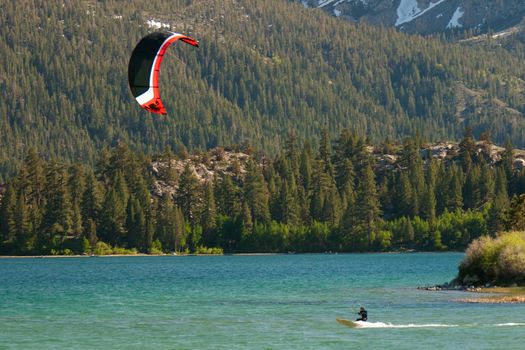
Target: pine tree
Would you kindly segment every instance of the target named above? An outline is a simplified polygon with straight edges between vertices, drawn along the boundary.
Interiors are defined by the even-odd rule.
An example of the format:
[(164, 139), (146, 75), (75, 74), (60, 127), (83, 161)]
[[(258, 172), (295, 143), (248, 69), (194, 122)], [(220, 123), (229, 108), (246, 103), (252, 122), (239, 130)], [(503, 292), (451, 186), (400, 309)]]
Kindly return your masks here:
[(463, 205), (464, 209), (474, 209), (478, 208), (481, 204), (480, 197), (480, 188), (479, 184), (480, 180), (480, 167), (477, 165), (471, 165), (470, 169), (466, 175), (465, 181), (463, 185)]
[(361, 176), (365, 170), (371, 163), (371, 157), (369, 152), (367, 148), (366, 140), (358, 136), (357, 141), (353, 141), (354, 145), (353, 144), (352, 157), (352, 162), (357, 176)]
[(449, 201), (449, 177), (450, 175), (445, 166), (444, 162), (440, 162), (437, 166), (436, 177), (436, 213), (439, 217), (445, 210)]
[(84, 231), (84, 236), (88, 239), (91, 250), (93, 250), (98, 240), (97, 234), (97, 230), (95, 221), (91, 218), (87, 220), (86, 225)]
[(103, 191), (99, 183), (92, 172), (87, 172), (85, 182), (86, 183), (84, 192), (82, 195), (81, 209), (81, 213), (83, 224), (83, 230), (87, 230), (89, 220), (92, 220), (95, 224), (100, 217), (103, 198)]
[(244, 188), (244, 192), (245, 200), (248, 205), (249, 206), (253, 222), (264, 224), (270, 222), (270, 214), (269, 210), (267, 188), (261, 170), (253, 160), (249, 160), (247, 164)]
[(159, 239), (165, 251), (171, 251), (174, 247), (175, 235), (175, 231), (174, 224), (175, 218), (171, 216), (174, 214), (173, 207), (173, 203), (168, 193), (164, 193), (161, 198), (158, 202), (158, 207), (156, 211), (157, 215), (157, 223), (156, 232)]
[(18, 186), (25, 200), (26, 212), (28, 223), (27, 222), (28, 237), (33, 237), (30, 239), (33, 239), (39, 235), (39, 230), (42, 223), (45, 200), (44, 196), (45, 188), (45, 182), (44, 165), (42, 160), (33, 148), (30, 148), (26, 155), (20, 172), (17, 177), (20, 181)]
[(410, 179), (406, 171), (399, 172), (397, 183), (398, 183), (396, 191), (396, 202), (397, 212), (399, 216), (411, 216), (413, 213), (413, 209), (412, 204), (415, 202), (411, 199), (414, 197), (414, 190), (410, 182)]
[(463, 207), (462, 186), (463, 181), (462, 178), (462, 170), (455, 165), (452, 165), (448, 170), (448, 185), (446, 189), (448, 193), (447, 197), (447, 201), (446, 208), (452, 212), (462, 208)]
[(144, 177), (138, 172), (134, 176), (132, 181), (131, 192), (134, 196), (140, 203), (143, 208), (149, 208), (152, 198)]
[(329, 133), (327, 128), (324, 128), (321, 132), (321, 136), (319, 146), (319, 154), (318, 159), (322, 162), (323, 166), (323, 171), (329, 175), (329, 176), (333, 176), (333, 167), (331, 161), (331, 153), (330, 138)]
[(301, 186), (299, 186), (297, 192), (297, 199), (299, 206), (299, 214), (298, 212), (300, 222), (298, 223), (301, 224), (301, 223), (306, 225), (310, 224), (311, 220), (310, 209), (310, 205), (309, 198), (308, 198), (306, 190)]
[(272, 217), (276, 220), (283, 223), (287, 223), (290, 219), (293, 220), (297, 219), (296, 215), (294, 215), (298, 213), (293, 210), (295, 208), (289, 206), (292, 201), (291, 194), (288, 184), (287, 180), (282, 180), (279, 184), (279, 188), (277, 192), (273, 197), (274, 198), (272, 208)]
[(297, 137), (294, 130), (288, 131), (288, 136), (284, 145), (286, 158), (289, 162), (291, 168), (291, 172), (292, 176), (296, 179), (299, 174), (299, 155), (297, 147)]
[(481, 158), (480, 163), (479, 193), (479, 202), (481, 206), (487, 203), (491, 202), (494, 197), (495, 193), (494, 194), (495, 188), (495, 178), (493, 169), (489, 166), (483, 158)]
[(145, 218), (144, 247), (144, 251), (148, 253), (152, 252), (153, 243), (155, 239), (155, 228), (156, 224), (155, 219), (156, 214), (154, 210), (155, 206), (150, 207), (145, 213)]
[[(383, 216), (385, 220), (389, 220), (395, 216), (394, 206), (397, 205), (395, 195), (394, 187), (392, 178), (391, 174), (380, 177), (378, 185), (378, 196), (381, 207), (383, 212)], [(355, 202), (355, 195), (353, 195), (351, 199), (352, 202)]]
[(516, 192), (516, 176), (514, 166), (514, 158), (515, 160), (514, 150), (511, 141), (508, 139), (505, 145), (505, 149), (501, 156), (501, 163), (500, 165), (504, 171), (507, 183), (507, 192), (509, 196)]
[(312, 157), (309, 143), (306, 141), (301, 153), (299, 173), (299, 181), (298, 185), (302, 186), (306, 192), (310, 188), (310, 184), (312, 173)]
[(240, 191), (233, 181), (231, 176), (229, 174), (225, 174), (223, 179), (216, 183), (215, 188), (217, 192), (215, 196), (218, 204), (217, 208), (218, 212), (232, 218), (237, 217), (241, 212), (241, 206), (239, 198), (239, 193)]
[(0, 213), (0, 242), (8, 245), (13, 244), (16, 238), (16, 232), (14, 226), (14, 213), (16, 205), (17, 198), (13, 182), (7, 186), (7, 189), (1, 198)]
[(496, 196), (500, 196), (506, 200), (504, 201), (509, 201), (508, 190), (508, 180), (507, 175), (505, 169), (501, 167), (497, 167), (496, 170), (495, 191)]
[(335, 179), (338, 190), (342, 197), (345, 198), (354, 190), (355, 176), (354, 168), (352, 162), (352, 154), (353, 150), (352, 147), (353, 139), (349, 130), (345, 129), (344, 128), (336, 142), (333, 158), (333, 162), (335, 170)]
[(335, 227), (339, 225), (341, 216), (341, 212), (342, 208), (341, 201), (334, 181), (332, 180), (329, 188), (325, 195), (323, 204), (322, 213), (322, 221), (328, 223), (331, 227)]
[(331, 179), (328, 174), (324, 171), (325, 169), (323, 163), (320, 161), (315, 161), (311, 182), (311, 188), (309, 189), (310, 197), (310, 215), (313, 220), (322, 221), (323, 219), (323, 209), (327, 194), (330, 188), (331, 183)]
[(36, 236), (33, 236), (30, 229), (30, 225), (28, 215), (28, 211), (23, 194), (19, 194), (16, 201), (16, 204), (13, 210), (13, 216), (12, 221), (13, 225), (13, 229), (17, 248), (20, 253), (25, 254), (34, 252), (36, 243)]
[(198, 182), (191, 169), (189, 163), (186, 163), (183, 171), (180, 176), (178, 187), (175, 196), (177, 204), (181, 208), (185, 221), (190, 224), (193, 229), (197, 219), (199, 191)]
[(426, 185), (425, 190), (422, 197), (421, 212), (422, 218), (428, 220), (431, 226), (435, 223), (436, 217), (436, 208), (437, 204), (435, 190), (436, 192), (436, 178), (438, 169), (436, 163), (432, 157), (427, 167), (426, 178)]
[(414, 242), (414, 237), (415, 235), (413, 226), (410, 217), (406, 218), (404, 217), (402, 218), (404, 223), (403, 228), (403, 233), (402, 242), (400, 243), (406, 244), (410, 244)]
[(201, 217), (201, 225), (203, 229), (203, 238), (205, 242), (209, 242), (213, 244), (215, 240), (213, 236), (214, 231), (217, 226), (217, 213), (214, 194), (213, 185), (211, 182), (207, 182), (204, 186), (203, 211)]
[(104, 148), (99, 154), (97, 161), (95, 165), (95, 174), (98, 180), (100, 180), (103, 184), (107, 186), (112, 178), (111, 171), (112, 170), (111, 165), (110, 153), (108, 149)]
[(506, 229), (507, 217), (507, 211), (510, 205), (510, 202), (506, 193), (499, 192), (492, 201), (491, 206), (488, 213), (487, 222), (487, 228), (489, 233), (494, 236), (498, 233)]
[(354, 250), (362, 245), (360, 241), (356, 236), (354, 230), (356, 229), (357, 221), (357, 217), (355, 216), (357, 209), (355, 206), (355, 202), (349, 202), (342, 216), (341, 221), (340, 229), (341, 241), (341, 248), (346, 251), (350, 250)]
[(506, 219), (506, 229), (513, 231), (525, 231), (525, 193), (519, 196), (515, 196), (512, 198)]
[(344, 203), (351, 201), (354, 196), (355, 174), (352, 162), (350, 159), (345, 159), (340, 163), (336, 163), (336, 167), (335, 171), (336, 175), (335, 179), (338, 190)]
[[(44, 183), (45, 179), (42, 159), (37, 155), (36, 151), (32, 148), (30, 148), (25, 158), (23, 168), (25, 169), (27, 176), (27, 182), (29, 187), (26, 193), (26, 200), (29, 205), (34, 208), (40, 208), (43, 204), (43, 199)], [(34, 226), (38, 223), (33, 223)]]
[[(241, 220), (242, 222), (242, 232), (243, 236), (249, 235), (252, 233), (254, 222), (253, 224), (252, 214), (251, 210), (249, 206), (246, 202), (243, 203), (242, 216)], [(231, 249), (232, 248), (230, 244), (230, 251)]]
[(463, 140), (459, 144), (459, 152), (460, 160), (464, 173), (468, 175), (470, 171), (473, 164), (473, 159), (476, 155), (476, 144), (473, 136), (471, 127), (466, 127), (464, 134)]
[(44, 196), (45, 198), (45, 204), (41, 230), (44, 235), (42, 243), (49, 243), (51, 239), (55, 238), (60, 240), (64, 239), (67, 234), (71, 233), (72, 227), (72, 209), (69, 192), (67, 185), (68, 177), (65, 169), (55, 162), (51, 160), (46, 167), (46, 180)]
[(81, 205), (83, 197), (85, 190), (85, 179), (83, 166), (79, 164), (75, 164), (69, 168), (68, 184), (68, 190), (70, 194), (72, 209), (72, 224), (71, 231), (74, 236), (79, 237), (82, 235), (83, 224), (82, 215)]
[(184, 216), (180, 207), (176, 206), (175, 209), (175, 235), (176, 233), (175, 242), (175, 247), (174, 251), (177, 252), (179, 251), (186, 246), (186, 231), (185, 229), (186, 225), (184, 220)]
[(97, 233), (102, 241), (109, 243), (113, 245), (121, 243), (122, 239), (126, 233), (125, 229), (126, 211), (126, 205), (122, 200), (122, 195), (117, 193), (116, 188), (111, 188), (106, 194), (102, 205), (100, 217), (100, 222)]
[(371, 166), (368, 165), (360, 176), (357, 190), (356, 203), (353, 216), (356, 218), (356, 223), (353, 234), (360, 237), (360, 245), (359, 249), (370, 249), (371, 245), (379, 226), (381, 212), (377, 192), (375, 177)]
[(146, 245), (146, 225), (145, 212), (139, 200), (132, 195), (128, 199), (126, 210), (126, 216), (124, 229), (125, 233), (125, 238), (123, 237), (119, 240), (121, 244), (127, 243), (129, 247), (134, 247), (143, 252), (147, 252)]
[(126, 180), (123, 172), (119, 170), (116, 170), (113, 175), (112, 187), (115, 191), (115, 193), (118, 197), (117, 200), (121, 203), (124, 208), (128, 201), (130, 195), (130, 191)]
[[(410, 215), (412, 218), (420, 214), (420, 204), (422, 199), (421, 197), (424, 192), (424, 180), (423, 163), (421, 158), (417, 139), (407, 138), (404, 143), (400, 162), (404, 168), (405, 167), (408, 173), (409, 185), (412, 192), (409, 197), (402, 199), (409, 200), (406, 214)], [(405, 187), (403, 191), (408, 191)], [(404, 194), (408, 196), (408, 193)], [(406, 184), (401, 185), (405, 186)]]

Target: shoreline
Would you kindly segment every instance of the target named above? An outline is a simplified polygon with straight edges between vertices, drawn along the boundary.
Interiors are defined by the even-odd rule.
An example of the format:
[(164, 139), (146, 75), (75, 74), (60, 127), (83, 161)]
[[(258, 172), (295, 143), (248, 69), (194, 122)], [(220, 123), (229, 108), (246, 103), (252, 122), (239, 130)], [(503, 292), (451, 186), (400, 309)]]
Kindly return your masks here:
[(501, 287), (498, 286), (486, 287), (464, 286), (460, 285), (439, 285), (427, 287), (417, 287), (417, 289), (433, 292), (440, 291), (444, 292), (453, 291), (467, 293), (473, 293), (477, 295), (485, 294), (489, 294), (489, 296), (483, 297), (469, 297), (452, 300), (456, 302), (478, 304), (512, 304), (525, 303), (525, 286)]
[(38, 255), (16, 256), (0, 256), (0, 259), (41, 259), (84, 258), (93, 258), (116, 257), (178, 257), (201, 256), (260, 256), (283, 255), (289, 255), (286, 253), (250, 253), (228, 254), (152, 254), (139, 253), (135, 254), (119, 254), (97, 255)]
[(240, 253), (218, 254), (154, 254), (139, 253), (135, 254), (119, 254), (97, 255), (50, 255), (0, 255), (0, 259), (21, 259), (28, 258), (33, 259), (62, 258), (84, 258), (107, 257), (159, 257), (174, 256), (178, 257), (197, 256), (263, 256), (286, 255), (333, 255), (356, 254), (405, 254), (428, 253), (438, 254), (445, 253), (462, 253), (454, 250), (448, 251), (443, 251), (398, 251), (376, 252), (303, 252), (299, 253), (295, 252), (281, 253)]

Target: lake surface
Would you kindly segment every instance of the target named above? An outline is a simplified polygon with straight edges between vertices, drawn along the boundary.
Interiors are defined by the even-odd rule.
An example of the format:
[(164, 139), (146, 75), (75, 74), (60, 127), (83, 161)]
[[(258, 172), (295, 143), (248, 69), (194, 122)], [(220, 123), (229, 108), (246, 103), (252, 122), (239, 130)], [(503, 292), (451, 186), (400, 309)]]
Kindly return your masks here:
[[(525, 338), (525, 305), (460, 304), (456, 299), (476, 296), (460, 292), (432, 292), (417, 290), (417, 286), (441, 283), (452, 280), (463, 255), (458, 253), (415, 253), (411, 254), (354, 254), (320, 255), (142, 257), (117, 257), (46, 259), (0, 259), (0, 349), (354, 349), (366, 347), (372, 349), (523, 349)], [(369, 328), (351, 329), (337, 323), (336, 317), (355, 319), (359, 306), (365, 306), (369, 312)]]

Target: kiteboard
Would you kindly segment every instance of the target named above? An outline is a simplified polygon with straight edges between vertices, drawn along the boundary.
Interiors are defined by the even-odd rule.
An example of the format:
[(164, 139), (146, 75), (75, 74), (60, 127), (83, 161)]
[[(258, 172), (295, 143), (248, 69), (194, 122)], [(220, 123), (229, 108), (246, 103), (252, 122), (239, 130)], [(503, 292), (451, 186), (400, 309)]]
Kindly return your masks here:
[(360, 324), (358, 322), (352, 321), (345, 319), (340, 318), (336, 318), (336, 321), (341, 324), (351, 328), (356, 328), (360, 327)]

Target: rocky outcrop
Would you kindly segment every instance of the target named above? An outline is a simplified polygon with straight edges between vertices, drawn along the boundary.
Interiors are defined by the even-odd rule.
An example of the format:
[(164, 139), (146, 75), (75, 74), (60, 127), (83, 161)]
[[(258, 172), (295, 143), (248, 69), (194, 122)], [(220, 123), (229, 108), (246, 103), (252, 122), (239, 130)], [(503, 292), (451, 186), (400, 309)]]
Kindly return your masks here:
[[(162, 160), (154, 161), (151, 165), (151, 170), (156, 179), (153, 185), (153, 192), (160, 197), (165, 193), (175, 194), (177, 188), (177, 179), (188, 164), (196, 179), (202, 184), (213, 180), (215, 176), (222, 177), (229, 174), (235, 181), (242, 181), (246, 172), (246, 165), (251, 156), (247, 153), (219, 147), (206, 152), (198, 152), (184, 159), (171, 159), (171, 161)], [(385, 153), (380, 148), (368, 146), (367, 150), (375, 160), (375, 172), (399, 171), (403, 169), (401, 162), (402, 147), (398, 145), (392, 147), (396, 152)], [(423, 159), (428, 160), (429, 155), (438, 161), (452, 162), (459, 161), (459, 144), (455, 142), (438, 142), (424, 145), (420, 150), (420, 154)], [(486, 159), (489, 164), (494, 164), (501, 160), (504, 148), (485, 141), (478, 141), (476, 145), (477, 155)], [(525, 168), (525, 150), (514, 150), (514, 164), (517, 169)], [(255, 160), (262, 167), (268, 162), (268, 158), (257, 156)]]
[(194, 176), (201, 184), (212, 181), (215, 176), (223, 177), (227, 174), (235, 178), (242, 178), (246, 171), (246, 164), (251, 156), (246, 153), (229, 150), (220, 147), (211, 150), (208, 152), (194, 154), (185, 159), (172, 159), (169, 161), (164, 160), (154, 161), (151, 165), (151, 169), (156, 179), (153, 185), (153, 191), (156, 195), (161, 196), (165, 193), (174, 194), (178, 188), (176, 179), (183, 172), (184, 168), (188, 165)]
[[(423, 159), (428, 159), (429, 155), (433, 158), (439, 161), (458, 161), (460, 148), (458, 143), (450, 142), (440, 142), (424, 145), (420, 150), (420, 154)], [(506, 149), (485, 141), (477, 141), (476, 148), (477, 156), (485, 158), (489, 164), (493, 165), (501, 160), (502, 154)], [(376, 170), (393, 170), (404, 168), (400, 163), (401, 153), (401, 148), (399, 147), (397, 153), (391, 154), (386, 154), (376, 151), (373, 154), (376, 160)], [(514, 150), (514, 166), (518, 169), (525, 167), (525, 151), (519, 150)]]

